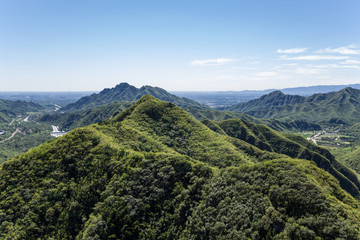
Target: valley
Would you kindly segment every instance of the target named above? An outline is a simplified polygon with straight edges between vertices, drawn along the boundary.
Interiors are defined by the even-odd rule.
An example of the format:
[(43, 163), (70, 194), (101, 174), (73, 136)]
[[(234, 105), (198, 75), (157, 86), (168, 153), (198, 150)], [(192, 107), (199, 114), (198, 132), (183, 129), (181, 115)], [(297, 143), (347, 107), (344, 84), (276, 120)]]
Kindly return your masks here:
[(346, 135), (346, 133), (341, 132), (341, 128), (336, 129), (332, 129), (326, 128), (325, 129), (320, 131), (300, 132), (294, 132), (294, 134), (297, 134), (302, 136), (311, 141), (315, 144), (320, 146), (329, 147), (341, 148), (342, 147), (349, 147), (355, 145), (360, 139), (357, 138), (352, 136)]
[(4, 134), (0, 135), (0, 163), (25, 152), (32, 148), (36, 147), (46, 141), (52, 138), (50, 135), (50, 127), (48, 124), (40, 123), (30, 120), (29, 121), (30, 116), (22, 117), (16, 117), (10, 120), (10, 122), (4, 122), (0, 123), (0, 129)]

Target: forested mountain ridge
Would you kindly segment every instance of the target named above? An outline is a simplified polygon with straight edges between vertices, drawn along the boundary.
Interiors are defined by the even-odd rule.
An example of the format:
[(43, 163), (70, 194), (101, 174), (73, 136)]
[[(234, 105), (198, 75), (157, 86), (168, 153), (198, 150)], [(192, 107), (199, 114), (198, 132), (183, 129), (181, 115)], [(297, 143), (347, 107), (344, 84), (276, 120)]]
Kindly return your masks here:
[(245, 103), (241, 103), (234, 106), (233, 107), (235, 108), (229, 107), (225, 109), (230, 110), (236, 110), (236, 112), (244, 112), (261, 111), (268, 110), (270, 106), (276, 106), (281, 107), (287, 105), (292, 105), (305, 102), (306, 97), (301, 96), (297, 95), (286, 95), (280, 91), (275, 91), (268, 94), (262, 96), (258, 99), (255, 99)]
[(351, 88), (346, 88), (336, 92), (316, 94), (308, 97), (304, 97), (295, 95), (286, 95), (278, 91), (265, 95), (260, 98), (245, 103), (241, 103), (224, 109), (231, 111), (248, 114), (255, 117), (264, 118), (273, 118), (279, 120), (303, 120), (318, 123), (330, 121), (332, 119), (340, 119), (344, 122), (349, 123), (357, 122), (360, 117), (360, 90)]
[(68, 131), (78, 127), (82, 127), (103, 121), (117, 114), (121, 111), (131, 106), (131, 102), (114, 102), (104, 105), (88, 109), (80, 110), (69, 112), (56, 112), (54, 113), (41, 115), (37, 120), (37, 121), (59, 126), (60, 129)]
[(7, 121), (11, 118), (24, 114), (28, 112), (36, 112), (41, 110), (45, 108), (40, 105), (35, 103), (22, 101), (18, 100), (19, 101), (13, 101), (0, 99), (0, 120)]
[[(279, 138), (280, 135), (261, 125), (253, 124), (247, 121), (237, 119), (235, 120), (229, 120), (218, 123), (213, 122), (212, 125), (217, 124), (231, 123), (233, 129), (235, 128), (238, 133), (234, 135), (232, 132), (226, 132), (229, 136), (237, 138), (249, 143), (263, 150), (271, 152), (277, 152), (285, 154), (291, 157), (297, 157), (315, 161), (319, 167), (325, 169), (337, 178), (340, 182), (344, 189), (348, 190), (351, 194), (355, 195), (359, 194), (360, 184), (357, 178), (353, 173), (336, 161), (332, 155), (327, 151), (312, 144), (302, 145), (297, 143), (283, 136)], [(99, 122), (101, 115), (108, 116), (113, 116), (115, 108), (119, 108), (118, 110), (124, 109), (125, 103), (114, 103), (109, 105), (88, 110), (84, 110), (85, 114), (67, 113), (65, 114), (66, 118), (59, 126), (74, 126), (83, 123), (83, 126), (91, 124), (93, 120), (97, 120)], [(286, 124), (275, 120), (260, 120), (260, 123), (270, 124), (270, 126), (282, 126)], [(264, 143), (264, 134), (274, 142), (270, 143)], [(138, 105), (137, 103), (119, 115), (120, 116)], [(295, 124), (305, 124), (298, 121), (288, 123), (288, 125)], [(250, 137), (240, 138), (238, 135), (240, 130), (240, 136), (252, 136)], [(251, 130), (250, 126), (257, 129), (255, 133)], [(208, 123), (209, 121), (205, 119), (204, 123)], [(182, 111), (179, 113), (183, 114), (186, 113)], [(251, 121), (256, 120), (250, 117)], [(278, 151), (275, 149), (280, 149), (283, 151)], [(262, 126), (257, 128), (253, 126)], [(266, 145), (269, 147), (262, 148)], [(58, 118), (57, 114), (54, 118)], [(152, 132), (152, 128), (148, 130)], [(260, 141), (260, 145), (256, 144)], [(277, 142), (273, 139), (278, 139)], [(313, 152), (315, 148), (317, 151)], [(274, 147), (269, 146), (274, 145)]]
[[(269, 133), (265, 133), (261, 126), (240, 122), (224, 122), (204, 125), (180, 108), (171, 103), (159, 101), (152, 97), (145, 96), (132, 106), (107, 121), (74, 130), (64, 136), (46, 143), (0, 166), (0, 238), (8, 239), (200, 239), (358, 239), (360, 230), (360, 203), (340, 187), (338, 181), (332, 176), (319, 168), (311, 161), (300, 159), (292, 159), (274, 148), (272, 138), (273, 132), (265, 127)], [(308, 148), (324, 157), (328, 154), (315, 146)], [(246, 126), (244, 139), (235, 130)], [(298, 143), (302, 141), (279, 135), (277, 139), (286, 138)], [(252, 136), (256, 141), (251, 144)], [(262, 139), (256, 139), (263, 133)]]
[(190, 107), (204, 109), (208, 108), (208, 107), (195, 101), (191, 100), (187, 98), (182, 98), (174, 95), (161, 88), (157, 87), (148, 86), (144, 86), (139, 89), (127, 83), (121, 83), (110, 89), (106, 88), (99, 93), (95, 93), (89, 96), (83, 97), (76, 102), (61, 108), (62, 111), (71, 111), (88, 109), (104, 105), (110, 103), (127, 101), (132, 102), (136, 101), (145, 95), (149, 94), (161, 100), (165, 101), (169, 101), (183, 108)]
[(263, 125), (256, 124), (239, 119), (231, 119), (223, 121), (215, 122), (207, 120), (201, 121), (206, 125), (213, 130), (217, 132), (223, 132), (232, 137), (240, 139), (257, 147), (262, 150), (284, 154), (290, 157), (310, 160), (316, 163), (318, 167), (323, 169), (330, 173), (339, 180), (341, 186), (353, 195), (356, 196), (359, 194), (360, 184), (358, 177), (354, 172), (335, 159), (335, 158), (327, 149), (316, 146), (303, 138), (292, 134), (282, 133), (277, 132)]
[(212, 109), (208, 109), (204, 110), (202, 109), (186, 108), (185, 110), (193, 115), (196, 119), (201, 120), (206, 120), (204, 119), (219, 121), (230, 119), (241, 119), (255, 123), (265, 125), (275, 130), (280, 131), (312, 131), (321, 130), (321, 126), (317, 124), (311, 123), (304, 120), (299, 120), (281, 121), (274, 119), (266, 119), (258, 118), (242, 113), (238, 113), (230, 111), (223, 111)]
[[(73, 112), (57, 112), (49, 114), (45, 114), (40, 116), (37, 121), (59, 126), (60, 129), (68, 131), (77, 127), (84, 127), (84, 126), (100, 122), (112, 117), (132, 104), (129, 102), (115, 102), (89, 109), (72, 111)], [(213, 109), (197, 109), (189, 107), (184, 109), (197, 119), (200, 120), (208, 119), (217, 121), (236, 118), (245, 120), (259, 124), (265, 125), (277, 131), (309, 131), (322, 130), (319, 125), (306, 122), (302, 120), (294, 120), (286, 122), (272, 119), (261, 119), (253, 117), (249, 115), (227, 111), (221, 111)]]

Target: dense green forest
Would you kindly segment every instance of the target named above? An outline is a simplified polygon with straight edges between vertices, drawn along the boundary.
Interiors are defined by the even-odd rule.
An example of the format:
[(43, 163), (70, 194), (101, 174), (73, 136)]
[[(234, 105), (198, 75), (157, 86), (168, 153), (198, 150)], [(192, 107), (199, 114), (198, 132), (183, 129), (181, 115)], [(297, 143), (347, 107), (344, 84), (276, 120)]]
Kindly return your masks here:
[(40, 122), (56, 125), (63, 129), (67, 130), (85, 126), (103, 121), (117, 114), (131, 105), (131, 102), (114, 102), (102, 106), (84, 110), (79, 110), (71, 112), (63, 112), (61, 113), (57, 112), (49, 114), (45, 114), (40, 116), (36, 120)]
[[(150, 96), (145, 96), (129, 108), (121, 112), (109, 120), (74, 130), (62, 137), (47, 142), (25, 154), (3, 163), (0, 168), (0, 238), (7, 239), (360, 239), (360, 208), (356, 183), (351, 180), (334, 160), (329, 152), (308, 142), (303, 138), (284, 135), (265, 127), (239, 120), (229, 120), (218, 122), (206, 121), (202, 123), (174, 104), (160, 101)], [(331, 166), (348, 184), (354, 186), (354, 190), (345, 190), (340, 186), (335, 174), (319, 168), (319, 158)]]
[(360, 115), (360, 90), (351, 88), (349, 87), (336, 92), (314, 94), (313, 96), (306, 97), (295, 95), (286, 95), (279, 91), (272, 92), (257, 99), (225, 108), (225, 110), (248, 114), (252, 116), (260, 118), (275, 119), (283, 121), (296, 120), (303, 120), (309, 122), (321, 124), (325, 126), (332, 122), (332, 120), (336, 119), (342, 123), (353, 124), (359, 121)]
[(51, 126), (47, 124), (34, 122), (32, 121), (24, 122), (22, 118), (16, 118), (12, 123), (10, 127), (8, 123), (0, 124), (0, 129), (5, 130), (6, 128), (6, 134), (0, 136), (0, 163), (1, 163), (13, 157), (21, 154), (27, 151), (32, 148), (36, 147), (48, 140), (52, 138), (50, 135), (51, 130)]
[(50, 135), (51, 128), (49, 124), (42, 123), (38, 123), (28, 120), (39, 114), (41, 114), (47, 110), (44, 106), (34, 103), (17, 100), (18, 101), (4, 100), (0, 99), (0, 163), (1, 163), (13, 157), (23, 153), (32, 148), (37, 146), (51, 138)]
[(35, 103), (22, 101), (13, 101), (0, 99), (0, 123), (8, 122), (10, 119), (15, 117), (18, 115), (24, 114), (28, 112), (37, 112), (44, 109), (45, 108), (40, 105)]
[(68, 111), (85, 110), (115, 102), (125, 102), (123, 101), (131, 102), (136, 101), (145, 95), (149, 94), (161, 100), (165, 101), (169, 101), (179, 106), (184, 108), (189, 107), (203, 109), (210, 108), (193, 100), (186, 98), (182, 98), (172, 94), (161, 88), (157, 87), (148, 86), (144, 86), (139, 89), (127, 83), (121, 83), (110, 89), (107, 88), (98, 93), (95, 93), (89, 96), (82, 97), (77, 101), (66, 106), (60, 109), (63, 111)]
[[(72, 111), (73, 112), (58, 112), (48, 113), (40, 116), (37, 121), (59, 126), (62, 130), (68, 130), (100, 122), (112, 117), (129, 106), (134, 102), (124, 101), (126, 102), (115, 102), (89, 109)], [(273, 119), (259, 119), (245, 114), (228, 111), (223, 111), (212, 109), (198, 109), (196, 108), (188, 107), (184, 109), (193, 115), (196, 119), (201, 120), (208, 119), (217, 121), (229, 119), (241, 119), (268, 126), (273, 129), (279, 131), (288, 131), (292, 132), (305, 131), (314, 131), (321, 130), (320, 125), (311, 123), (301, 120), (293, 120), (288, 122), (280, 121)]]
[[(215, 108), (220, 107), (226, 107), (249, 101), (270, 93), (274, 91), (274, 89), (268, 89), (264, 90), (254, 90), (232, 91), (172, 91), (172, 93), (178, 96), (183, 97), (189, 98), (198, 102)], [(285, 94), (305, 96), (308, 96), (319, 93), (326, 93), (338, 91), (345, 88), (349, 87), (357, 89), (360, 89), (360, 84), (350, 84), (346, 85), (323, 85), (303, 87), (284, 88), (278, 90)]]
[(266, 119), (258, 118), (242, 113), (238, 113), (230, 111), (222, 111), (214, 109), (208, 109), (204, 110), (202, 109), (186, 108), (186, 111), (190, 113), (199, 120), (213, 120), (218, 121), (230, 119), (241, 119), (255, 123), (265, 125), (275, 130), (280, 131), (288, 131), (292, 132), (307, 131), (316, 131), (321, 130), (321, 126), (317, 124), (306, 122), (308, 121), (300, 120), (281, 121), (274, 119)]

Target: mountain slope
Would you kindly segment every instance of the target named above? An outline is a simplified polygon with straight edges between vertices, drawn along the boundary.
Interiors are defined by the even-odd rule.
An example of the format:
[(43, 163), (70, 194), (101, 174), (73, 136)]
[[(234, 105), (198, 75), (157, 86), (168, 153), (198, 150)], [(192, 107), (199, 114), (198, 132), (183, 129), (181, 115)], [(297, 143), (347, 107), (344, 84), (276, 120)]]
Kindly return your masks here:
[(203, 121), (203, 123), (213, 130), (219, 132), (223, 131), (225, 133), (230, 136), (247, 142), (263, 150), (284, 154), (290, 157), (310, 160), (316, 163), (318, 167), (323, 169), (330, 173), (339, 180), (341, 186), (355, 196), (358, 195), (360, 187), (360, 183), (356, 174), (339, 162), (335, 158), (329, 151), (325, 149), (312, 144), (302, 137), (290, 134), (282, 134), (271, 129), (263, 125), (254, 124), (240, 119), (232, 119), (219, 122), (211, 122), (207, 120)]
[(0, 120), (7, 121), (11, 118), (15, 117), (20, 114), (25, 114), (28, 112), (35, 112), (44, 109), (41, 105), (35, 103), (22, 101), (16, 101), (4, 100), (0, 99)]
[(224, 132), (215, 132), (172, 103), (158, 101), (153, 97), (145, 96), (132, 106), (108, 121), (74, 130), (64, 136), (46, 143), (0, 166), (0, 237), (6, 239), (195, 239), (337, 239), (359, 239), (360, 203), (340, 187), (338, 181), (331, 175), (315, 166), (311, 161), (293, 159), (283, 154), (263, 150), (243, 140), (229, 136)]
[(285, 94), (305, 96), (308, 96), (319, 93), (326, 93), (338, 91), (345, 88), (349, 87), (357, 89), (360, 89), (360, 84), (349, 84), (347, 85), (323, 85), (303, 87), (299, 87), (279, 89), (254, 90), (232, 91), (172, 91), (171, 93), (181, 97), (185, 97), (196, 101), (200, 103), (205, 104), (212, 107), (226, 107), (234, 105), (242, 102), (246, 102), (260, 97), (275, 91), (280, 91)]
[[(353, 173), (336, 161), (334, 157), (327, 151), (312, 144), (307, 141), (299, 143), (289, 139), (262, 125), (253, 124), (244, 120), (236, 119), (232, 119), (217, 123), (206, 120), (202, 122), (216, 132), (219, 127), (223, 129), (227, 135), (244, 141), (262, 150), (284, 154), (294, 158), (302, 158), (315, 161), (319, 167), (324, 169), (336, 177), (340, 182), (342, 187), (352, 194), (357, 195), (360, 188), (360, 184), (357, 178)], [(181, 130), (181, 134), (168, 126), (171, 123), (177, 125), (177, 120), (173, 117), (167, 120), (165, 126), (162, 121), (159, 122), (157, 118), (161, 118), (162, 115), (170, 116), (181, 116), (193, 125), (200, 126), (195, 119), (191, 118), (188, 114), (183, 111), (179, 111), (177, 107), (170, 105), (173, 107), (159, 107), (157, 102), (153, 103), (150, 97), (146, 97), (146, 104), (139, 101), (131, 107), (119, 114), (116, 118), (120, 118), (127, 114), (135, 115), (131, 109), (137, 109), (137, 112), (143, 108), (147, 111), (145, 116), (151, 116), (150, 109), (160, 116), (153, 117), (156, 119), (148, 119), (139, 121), (147, 124), (146, 131), (153, 132), (156, 130), (156, 135), (161, 135), (165, 130), (166, 136), (165, 143), (173, 143), (172, 148), (176, 147), (177, 151), (181, 153), (193, 152), (198, 152), (202, 153), (209, 146), (204, 146), (195, 150), (189, 148), (192, 146), (188, 144), (189, 136), (197, 137), (208, 130), (202, 126), (202, 130), (192, 129)], [(120, 104), (112, 104), (107, 107), (94, 108), (93, 110), (85, 110), (91, 113), (87, 115), (80, 121), (85, 122), (89, 120), (99, 119), (99, 115), (104, 114), (103, 108), (106, 110), (111, 106), (110, 116), (112, 116), (115, 108)], [(209, 159), (220, 154), (208, 151), (210, 156), (206, 156), (201, 159)], [(77, 115), (74, 113), (68, 113), (68, 118), (75, 119)], [(173, 138), (178, 139), (182, 139), (182, 145), (176, 144)], [(158, 108), (162, 111), (171, 109), (171, 111), (159, 114)], [(224, 136), (211, 136), (211, 139), (220, 139)], [(136, 115), (135, 119), (142, 119), (144, 115), (138, 116)], [(246, 145), (248, 149), (253, 149), (241, 142), (243, 149)], [(267, 120), (270, 123), (275, 122), (279, 127), (279, 122)], [(204, 142), (201, 139), (194, 141), (198, 143)], [(177, 149), (178, 146), (186, 147), (186, 149)], [(74, 123), (69, 120), (64, 123)], [(79, 121), (75, 121), (74, 124), (79, 124)], [(213, 128), (216, 124), (218, 128)], [(144, 126), (140, 128), (144, 131)], [(167, 132), (171, 129), (171, 134)], [(210, 139), (206, 135), (205, 139)], [(121, 109), (125, 106), (120, 105)], [(250, 152), (255, 150), (248, 150)]]
[(337, 92), (333, 92), (324, 94), (315, 94), (309, 97), (304, 97), (293, 95), (286, 95), (277, 91), (248, 102), (239, 104), (226, 108), (226, 110), (237, 112), (245, 113), (255, 117), (264, 118), (273, 118), (279, 120), (302, 120), (319, 123), (324, 122), (328, 122), (332, 119), (339, 119), (350, 124), (359, 120), (360, 114), (360, 90), (350, 88), (346, 88)]
[(275, 130), (280, 131), (312, 131), (321, 130), (321, 126), (317, 124), (306, 122), (308, 121), (301, 120), (281, 121), (273, 119), (266, 119), (256, 118), (249, 115), (243, 113), (239, 113), (228, 111), (222, 111), (213, 109), (201, 110), (203, 109), (186, 108), (186, 111), (192, 114), (196, 119), (201, 120), (205, 120), (205, 119), (218, 121), (230, 119), (241, 119), (255, 123), (265, 125)]
[(121, 111), (129, 107), (132, 104), (129, 102), (114, 102), (98, 107), (70, 112), (56, 112), (54, 113), (41, 115), (36, 121), (47, 123), (54, 125), (59, 126), (60, 129), (65, 130), (70, 130), (78, 127), (82, 127), (103, 121), (117, 114)]
[[(73, 111), (74, 112), (57, 112), (49, 114), (45, 114), (40, 116), (37, 121), (59, 126), (63, 130), (70, 130), (77, 127), (81, 127), (103, 121), (115, 115), (132, 104), (129, 102), (117, 102), (111, 103), (102, 106), (89, 109)], [(193, 115), (196, 119), (201, 120), (208, 119), (217, 121), (237, 118), (260, 124), (263, 124), (270, 127), (275, 130), (280, 131), (308, 131), (321, 130), (320, 126), (316, 124), (312, 124), (302, 120), (295, 120), (287, 122), (284, 122), (272, 119), (261, 119), (255, 118), (249, 115), (227, 111), (221, 111), (213, 109), (198, 109), (187, 107), (185, 110)]]
[(135, 101), (139, 99), (143, 96), (148, 94), (153, 96), (161, 100), (165, 101), (169, 101), (174, 103), (179, 106), (184, 108), (189, 107), (206, 109), (206, 106), (192, 100), (185, 98), (181, 98), (169, 93), (165, 90), (157, 87), (144, 86), (139, 89), (127, 83), (121, 83), (114, 87), (114, 88), (102, 90), (100, 93), (95, 93), (89, 96), (83, 97), (76, 102), (61, 108), (62, 111), (71, 111), (89, 109), (95, 107), (101, 106), (110, 103), (127, 101), (131, 102)]

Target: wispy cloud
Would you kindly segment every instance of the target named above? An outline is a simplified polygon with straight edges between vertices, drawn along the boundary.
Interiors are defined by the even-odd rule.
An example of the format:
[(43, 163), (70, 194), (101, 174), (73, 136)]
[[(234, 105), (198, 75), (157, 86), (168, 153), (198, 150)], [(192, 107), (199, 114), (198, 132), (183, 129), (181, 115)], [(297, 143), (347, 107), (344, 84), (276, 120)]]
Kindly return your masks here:
[(260, 73), (256, 73), (255, 76), (260, 77), (274, 77), (278, 75), (278, 73), (276, 72), (258, 72)]
[(191, 61), (191, 65), (196, 66), (216, 65), (220, 65), (237, 61), (237, 59), (229, 58), (215, 58), (217, 59), (213, 59), (195, 60)]
[(324, 72), (324, 70), (323, 69), (307, 68), (297, 68), (295, 71), (295, 73), (299, 74), (308, 75), (314, 75), (323, 74)]
[(356, 60), (345, 60), (344, 62), (340, 62), (340, 64), (360, 64), (360, 61)]
[(350, 58), (346, 56), (341, 56), (323, 55), (306, 55), (302, 56), (290, 57), (285, 55), (280, 57), (282, 58), (280, 59), (287, 60), (305, 60), (309, 61), (326, 60), (344, 60)]
[(277, 52), (280, 53), (291, 54), (302, 53), (308, 50), (308, 48), (293, 48), (289, 49), (278, 49)]
[(218, 75), (214, 78), (216, 78), (216, 80), (232, 80), (236, 78), (234, 76), (226, 75)]
[(356, 47), (353, 45), (348, 45), (350, 46), (346, 46), (337, 48), (327, 48), (317, 51), (320, 53), (334, 53), (346, 55), (360, 55), (360, 49)]
[(359, 65), (343, 64), (327, 64), (323, 65), (315, 65), (314, 67), (318, 68), (327, 69), (336, 69), (334, 68), (343, 69), (360, 69), (360, 66)]

